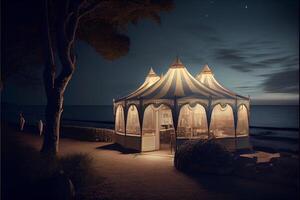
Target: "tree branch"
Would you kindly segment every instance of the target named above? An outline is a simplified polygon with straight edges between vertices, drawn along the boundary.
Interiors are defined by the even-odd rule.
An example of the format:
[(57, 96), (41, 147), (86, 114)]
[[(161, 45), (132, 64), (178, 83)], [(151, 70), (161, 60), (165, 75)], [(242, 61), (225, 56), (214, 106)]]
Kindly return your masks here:
[(49, 15), (48, 0), (44, 0), (45, 16), (45, 27), (44, 31), (45, 35), (45, 46), (44, 50), (45, 54), (45, 61), (46, 59), (44, 71), (43, 73), (46, 93), (46, 94), (48, 98), (51, 94), (51, 92), (54, 87), (54, 81), (55, 77), (56, 69), (54, 58), (53, 48), (52, 43), (52, 39), (50, 31)]
[(109, 2), (109, 0), (98, 0), (98, 1), (88, 4), (86, 1), (85, 3), (89, 5), (86, 5), (86, 7), (81, 9), (79, 12), (79, 18), (81, 18), (94, 11), (102, 5), (102, 3), (107, 2)]

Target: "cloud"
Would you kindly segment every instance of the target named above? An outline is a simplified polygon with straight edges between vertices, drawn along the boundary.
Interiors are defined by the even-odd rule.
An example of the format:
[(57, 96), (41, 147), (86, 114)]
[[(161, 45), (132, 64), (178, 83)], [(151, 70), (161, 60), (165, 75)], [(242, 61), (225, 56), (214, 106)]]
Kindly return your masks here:
[(241, 50), (229, 48), (219, 48), (221, 49), (216, 49), (215, 55), (217, 59), (225, 61), (235, 62), (239, 62), (244, 61), (245, 57), (243, 56), (243, 52)]
[(239, 64), (235, 65), (232, 65), (230, 66), (231, 68), (241, 72), (251, 72), (252, 71), (251, 66), (246, 66), (245, 64), (237, 65)]
[(224, 63), (228, 64), (231, 68), (241, 72), (250, 72), (256, 69), (264, 68), (266, 66), (261, 63), (257, 62), (251, 62), (249, 61), (249, 57), (247, 57), (245, 52), (242, 50), (230, 48), (220, 48), (215, 50), (215, 58), (219, 60)]
[(288, 62), (293, 57), (290, 55), (286, 56), (284, 56), (272, 58), (266, 59), (261, 61), (260, 63), (263, 64), (268, 65), (272, 65), (276, 64), (281, 63), (283, 64)]
[(294, 69), (290, 70), (285, 70), (271, 74), (267, 75), (268, 74), (260, 75), (267, 78), (264, 81), (261, 85), (262, 86), (264, 91), (270, 93), (299, 93), (299, 69)]
[(279, 48), (270, 49), (270, 47), (275, 47), (273, 46), (277, 44), (275, 42), (267, 41), (254, 42), (252, 41), (246, 41), (248, 42), (243, 42), (237, 45), (239, 47), (234, 47), (227, 45), (221, 48), (215, 48), (214, 50), (213, 57), (218, 60), (230, 66), (231, 68), (240, 72), (252, 72), (257, 69), (261, 69), (270, 68), (268, 69), (279, 67), (289, 68), (293, 68), (297, 67), (299, 63), (299, 59), (298, 55), (294, 54), (282, 53)]

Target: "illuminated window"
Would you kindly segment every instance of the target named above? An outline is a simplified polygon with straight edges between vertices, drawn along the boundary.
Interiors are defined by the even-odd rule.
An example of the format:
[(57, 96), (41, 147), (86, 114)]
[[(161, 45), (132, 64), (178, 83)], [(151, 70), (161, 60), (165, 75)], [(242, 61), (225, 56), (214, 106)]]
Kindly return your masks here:
[(248, 116), (248, 114), (247, 109), (245, 105), (241, 105), (240, 107), (239, 105), (238, 113), (238, 117), (237, 128), (236, 133), (237, 131), (237, 135), (248, 135), (249, 131)]
[(117, 108), (116, 112), (115, 125), (115, 131), (119, 133), (125, 133), (125, 127), (124, 114), (124, 110), (122, 106), (120, 104)]
[(219, 104), (215, 106), (212, 112), (211, 119), (210, 129), (210, 133), (215, 137), (230, 137), (235, 136), (234, 123), (233, 111), (231, 106), (227, 104), (222, 105), (220, 104)]
[(207, 122), (206, 112), (203, 106), (199, 104), (195, 104), (197, 105), (193, 108), (188, 105), (185, 105), (181, 108), (179, 116), (178, 127), (178, 137), (183, 137), (187, 138), (194, 137), (201, 137), (206, 138), (208, 134), (207, 133), (208, 129)]
[(138, 111), (136, 107), (137, 106), (131, 105), (128, 110), (127, 119), (126, 134), (130, 134), (139, 135), (140, 133), (140, 126), (139, 122)]
[(143, 127), (142, 131), (143, 135), (151, 135), (155, 134), (156, 124), (156, 114), (153, 105), (148, 105), (144, 112)]

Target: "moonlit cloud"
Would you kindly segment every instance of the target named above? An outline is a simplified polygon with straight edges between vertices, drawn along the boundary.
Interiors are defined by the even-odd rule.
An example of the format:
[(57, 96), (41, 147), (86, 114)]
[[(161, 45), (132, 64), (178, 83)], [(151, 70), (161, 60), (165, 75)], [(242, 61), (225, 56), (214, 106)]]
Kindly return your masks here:
[(266, 77), (266, 78), (264, 82), (263, 81), (262, 86), (265, 92), (270, 93), (287, 93), (298, 94), (299, 92), (299, 69), (295, 69), (293, 70), (285, 70), (271, 74), (266, 75), (262, 75)]

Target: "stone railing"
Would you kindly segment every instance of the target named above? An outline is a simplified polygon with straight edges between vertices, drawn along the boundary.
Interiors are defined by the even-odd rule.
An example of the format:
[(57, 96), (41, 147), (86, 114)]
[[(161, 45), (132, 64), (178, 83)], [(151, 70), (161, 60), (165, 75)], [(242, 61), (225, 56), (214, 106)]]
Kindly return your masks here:
[(115, 131), (111, 129), (101, 128), (88, 127), (70, 126), (63, 126), (61, 130), (61, 136), (66, 138), (70, 138), (87, 141), (109, 142), (113, 142), (114, 140), (114, 135)]

